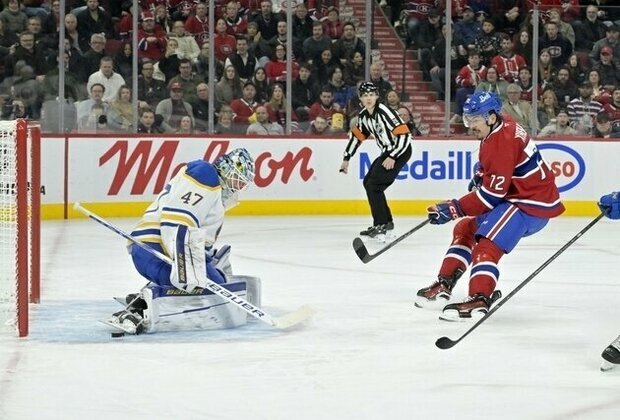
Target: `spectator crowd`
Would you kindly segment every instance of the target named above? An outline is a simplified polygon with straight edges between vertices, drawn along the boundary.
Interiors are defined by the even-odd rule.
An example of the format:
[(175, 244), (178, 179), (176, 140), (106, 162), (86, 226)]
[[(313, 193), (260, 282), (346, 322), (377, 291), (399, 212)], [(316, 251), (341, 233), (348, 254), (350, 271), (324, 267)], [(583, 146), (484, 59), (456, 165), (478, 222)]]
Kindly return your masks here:
[[(293, 0), (291, 57), (287, 57), (287, 24), (282, 2), (267, 0), (214, 0), (214, 28), (209, 28), (208, 2), (201, 0), (139, 0), (139, 10), (133, 10), (131, 1), (97, 0), (66, 0), (64, 22), (60, 22), (60, 0), (2, 0), (0, 15), (0, 119), (28, 118), (41, 121), (45, 130), (54, 132), (58, 127), (60, 68), (64, 68), (64, 124), (66, 130), (131, 132), (137, 119), (139, 133), (207, 133), (209, 117), (213, 113), (216, 133), (281, 134), (288, 117), (292, 122), (293, 132), (320, 135), (346, 132), (360, 111), (356, 87), (364, 80), (366, 55), (370, 49), (358, 35), (355, 20), (340, 15), (339, 0)], [(451, 45), (446, 46), (446, 0), (380, 1), (379, 5), (389, 7), (392, 24), (417, 55), (423, 75), (443, 100), (446, 77), (453, 82), (450, 94), (455, 112), (450, 123), (460, 124), (463, 103), (472, 92), (482, 90), (497, 92), (503, 99), (505, 113), (531, 131), (536, 127), (540, 135), (569, 134), (604, 137), (620, 136), (620, 7), (606, 0), (540, 0), (539, 40), (534, 38), (531, 0), (451, 0), (453, 29)], [(407, 117), (415, 133), (428, 133), (419, 115), (400, 103), (400, 96), (384, 77), (382, 65), (373, 59), (369, 77), (378, 87), (383, 101)], [(132, 51), (133, 15), (138, 14), (137, 51)], [(445, 70), (446, 47), (450, 50), (452, 72), (448, 76)], [(210, 54), (214, 54), (214, 81), (209, 81)], [(134, 82), (132, 64), (137, 53), (138, 77)], [(286, 92), (286, 79), (292, 77), (292, 92)], [(537, 114), (533, 112), (532, 97), (538, 97)], [(58, 49), (61, 29), (64, 34), (64, 48)], [(138, 105), (132, 103), (133, 89), (137, 89)], [(532, 57), (534, 43), (538, 45), (539, 57)], [(292, 108), (285, 106), (290, 93)]]

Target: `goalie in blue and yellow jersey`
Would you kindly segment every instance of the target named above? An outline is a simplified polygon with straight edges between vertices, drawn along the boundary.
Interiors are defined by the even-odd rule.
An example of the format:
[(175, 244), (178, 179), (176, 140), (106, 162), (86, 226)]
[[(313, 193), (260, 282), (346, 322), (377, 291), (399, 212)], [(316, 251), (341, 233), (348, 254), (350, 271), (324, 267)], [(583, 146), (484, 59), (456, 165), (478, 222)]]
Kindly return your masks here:
[[(162, 261), (135, 244), (130, 245), (128, 249), (135, 267), (140, 274), (150, 282), (139, 294), (132, 294), (127, 297), (125, 310), (115, 313), (106, 323), (129, 333), (152, 332), (158, 325), (174, 323), (176, 329), (182, 329), (187, 322), (200, 328), (206, 328), (198, 318), (213, 319), (213, 314), (205, 316), (217, 297), (204, 288), (207, 280), (220, 284), (229, 284), (247, 280), (249, 276), (234, 276), (228, 260), (230, 247), (226, 245), (216, 252), (214, 245), (223, 223), (225, 210), (237, 204), (237, 196), (254, 181), (254, 161), (246, 149), (239, 148), (221, 156), (213, 163), (202, 160), (191, 161), (177, 173), (146, 211), (131, 235), (140, 241), (171, 258), (172, 264)], [(225, 313), (219, 323), (235, 327), (245, 315)], [(232, 292), (246, 291), (245, 285), (232, 287)], [(259, 287), (253, 284), (254, 292)], [(225, 326), (216, 324), (215, 328)]]

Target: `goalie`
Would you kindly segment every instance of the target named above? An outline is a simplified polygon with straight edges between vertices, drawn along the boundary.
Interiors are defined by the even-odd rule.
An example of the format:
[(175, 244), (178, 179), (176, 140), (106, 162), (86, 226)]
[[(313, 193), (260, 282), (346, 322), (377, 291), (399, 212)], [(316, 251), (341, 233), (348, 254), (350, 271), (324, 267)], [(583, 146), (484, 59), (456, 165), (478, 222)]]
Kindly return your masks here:
[(150, 282), (138, 293), (128, 295), (123, 303), (127, 305), (124, 310), (114, 313), (105, 323), (130, 334), (168, 330), (228, 328), (245, 324), (247, 314), (204, 288), (208, 279), (223, 286), (230, 292), (238, 295), (255, 304), (260, 304), (260, 280), (254, 277), (233, 275), (229, 259), (230, 246), (226, 245), (216, 252), (214, 245), (223, 223), (225, 210), (234, 207), (237, 203), (238, 194), (250, 185), (254, 178), (254, 161), (246, 149), (240, 148), (223, 155), (212, 164), (203, 160), (197, 160), (187, 163), (167, 185), (145, 212), (142, 218), (131, 234), (136, 239), (171, 258), (172, 264), (163, 261), (133, 243), (128, 248), (136, 270)]

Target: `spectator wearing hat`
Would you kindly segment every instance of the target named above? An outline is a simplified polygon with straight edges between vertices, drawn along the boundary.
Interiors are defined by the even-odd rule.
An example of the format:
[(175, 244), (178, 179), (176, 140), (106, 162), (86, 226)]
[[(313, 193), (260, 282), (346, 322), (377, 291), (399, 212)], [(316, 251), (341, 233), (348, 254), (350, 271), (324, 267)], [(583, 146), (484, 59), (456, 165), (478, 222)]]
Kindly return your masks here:
[(609, 90), (612, 90), (611, 86), (620, 86), (620, 70), (613, 59), (613, 48), (606, 46), (600, 49), (600, 60), (593, 65), (593, 70), (598, 70), (600, 77), (600, 84), (604, 86)]
[(168, 132), (173, 131), (171, 127), (178, 127), (183, 116), (189, 116), (192, 120), (192, 126), (194, 126), (193, 111), (192, 105), (183, 99), (183, 85), (179, 82), (174, 82), (169, 85), (170, 97), (159, 102), (156, 108), (156, 114), (163, 117), (162, 127)]
[(577, 21), (573, 22), (573, 25), (575, 33), (575, 51), (591, 53), (596, 42), (602, 39), (606, 36), (606, 30), (607, 26), (600, 20), (598, 14), (599, 10), (596, 5), (588, 5), (586, 9), (585, 19), (581, 21)]
[(512, 83), (507, 86), (506, 90), (507, 96), (507, 100), (502, 103), (502, 114), (509, 115), (529, 133), (531, 133), (533, 128), (538, 125), (536, 118), (533, 114), (530, 103), (520, 98), (521, 94), (521, 89), (518, 84)]
[(558, 23), (549, 21), (545, 25), (545, 35), (540, 38), (539, 43), (539, 50), (547, 49), (551, 56), (551, 60), (554, 67), (559, 67), (567, 63), (569, 58), (573, 51), (572, 43), (559, 33)]
[(538, 135), (539, 137), (556, 136), (573, 136), (578, 134), (576, 130), (569, 125), (569, 121), (570, 123), (568, 112), (564, 109), (560, 109), (556, 115), (555, 120), (550, 120), (549, 124), (542, 128), (542, 129)]
[(111, 17), (103, 8), (99, 7), (99, 0), (87, 0), (85, 8), (76, 14), (78, 25), (77, 29), (81, 37), (86, 38), (96, 33), (101, 33), (105, 35), (106, 39), (111, 39), (114, 35), (114, 30)]
[(454, 24), (454, 32), (455, 36), (462, 40), (465, 48), (473, 48), (476, 37), (480, 34), (481, 29), (481, 25), (474, 17), (474, 10), (469, 6), (463, 6), (462, 19), (458, 21)]
[(138, 56), (141, 60), (147, 58), (154, 61), (159, 61), (163, 56), (166, 50), (166, 33), (159, 28), (155, 28), (155, 22), (153, 12), (144, 12), (141, 17), (142, 21), (141, 27), (138, 31)]
[(611, 26), (607, 27), (606, 33), (604, 38), (597, 41), (594, 45), (589, 55), (591, 61), (595, 63), (600, 60), (600, 53), (603, 47), (608, 47), (612, 49), (612, 54), (617, 65), (620, 58), (620, 26), (616, 25)]
[(242, 92), (242, 97), (238, 99), (235, 99), (229, 104), (233, 112), (233, 122), (238, 132), (246, 132), (247, 128), (251, 123), (256, 122), (256, 117), (255, 113), (256, 109), (260, 104), (256, 100), (256, 87), (250, 80), (244, 84)]
[(595, 117), (603, 108), (601, 103), (592, 99), (593, 89), (592, 84), (588, 81), (584, 81), (579, 88), (579, 97), (576, 98), (570, 101), (567, 107), (568, 115), (570, 120), (570, 124), (580, 135), (592, 135), (593, 123)]

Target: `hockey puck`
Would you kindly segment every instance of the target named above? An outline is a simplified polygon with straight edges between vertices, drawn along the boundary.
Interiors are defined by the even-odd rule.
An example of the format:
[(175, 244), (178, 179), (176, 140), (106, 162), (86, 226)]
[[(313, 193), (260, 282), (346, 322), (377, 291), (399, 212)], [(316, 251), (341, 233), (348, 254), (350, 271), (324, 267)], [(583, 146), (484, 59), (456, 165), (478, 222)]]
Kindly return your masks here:
[(123, 332), (112, 332), (111, 335), (112, 338), (119, 338), (124, 336), (126, 334)]

